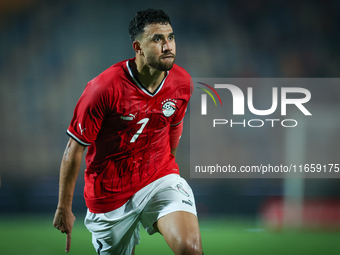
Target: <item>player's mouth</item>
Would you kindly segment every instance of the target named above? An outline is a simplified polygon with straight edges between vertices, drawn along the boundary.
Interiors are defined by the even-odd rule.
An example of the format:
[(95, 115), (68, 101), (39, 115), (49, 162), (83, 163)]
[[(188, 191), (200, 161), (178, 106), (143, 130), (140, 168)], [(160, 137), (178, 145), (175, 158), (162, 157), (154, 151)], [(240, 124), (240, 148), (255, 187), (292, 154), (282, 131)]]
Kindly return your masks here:
[(169, 54), (162, 57), (164, 59), (171, 58), (175, 58), (175, 55), (173, 54)]

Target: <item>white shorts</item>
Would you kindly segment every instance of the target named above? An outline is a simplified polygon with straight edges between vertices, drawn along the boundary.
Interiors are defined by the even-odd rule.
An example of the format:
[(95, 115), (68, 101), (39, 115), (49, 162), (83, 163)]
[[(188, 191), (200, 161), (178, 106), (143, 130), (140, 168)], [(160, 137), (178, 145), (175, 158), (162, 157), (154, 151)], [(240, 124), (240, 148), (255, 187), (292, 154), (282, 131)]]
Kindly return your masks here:
[(114, 254), (131, 255), (133, 247), (139, 244), (139, 233), (141, 223), (150, 235), (154, 234), (157, 231), (153, 228), (153, 224), (160, 218), (172, 212), (179, 211), (186, 211), (197, 215), (194, 197), (191, 188), (183, 178), (176, 174), (170, 174), (159, 179), (153, 182), (134, 194), (132, 198), (121, 207), (108, 213), (92, 213), (88, 210), (85, 219), (85, 225), (92, 234), (92, 242), (98, 254), (103, 255)]

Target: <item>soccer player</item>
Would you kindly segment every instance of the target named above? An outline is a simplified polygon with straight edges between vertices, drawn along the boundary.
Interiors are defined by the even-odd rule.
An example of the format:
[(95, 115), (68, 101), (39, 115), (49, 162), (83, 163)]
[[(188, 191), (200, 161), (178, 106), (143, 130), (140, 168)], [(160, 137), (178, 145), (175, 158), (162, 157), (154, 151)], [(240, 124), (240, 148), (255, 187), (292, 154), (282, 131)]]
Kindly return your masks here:
[(71, 210), (74, 189), (84, 151), (87, 146), (84, 196), (88, 209), (85, 221), (86, 226), (92, 234), (92, 242), (98, 254), (134, 254), (136, 245), (140, 242), (139, 231), (141, 223), (150, 235), (159, 231), (175, 254), (202, 254), (202, 246), (193, 193), (186, 181), (179, 176), (179, 170), (175, 158), (176, 152), (183, 126), (183, 120), (192, 89), (189, 74), (182, 68), (174, 64), (176, 53), (175, 37), (168, 15), (161, 10), (148, 9), (137, 13), (130, 23), (129, 31), (135, 55), (133, 59), (125, 60), (112, 66), (88, 83), (75, 108), (73, 118), (67, 132), (70, 137), (62, 159), (60, 171), (59, 200), (53, 223), (56, 228), (66, 235), (66, 253), (70, 250), (72, 229), (75, 218)]

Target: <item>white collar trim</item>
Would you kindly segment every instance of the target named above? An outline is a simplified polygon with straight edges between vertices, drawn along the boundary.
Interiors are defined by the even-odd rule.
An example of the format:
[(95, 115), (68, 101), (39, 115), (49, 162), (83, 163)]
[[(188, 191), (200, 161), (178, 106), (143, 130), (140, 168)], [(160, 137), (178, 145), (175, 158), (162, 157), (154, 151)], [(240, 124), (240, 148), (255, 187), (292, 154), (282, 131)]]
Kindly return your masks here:
[(168, 77), (169, 71), (167, 71), (167, 75), (166, 76), (162, 81), (161, 83), (157, 88), (154, 93), (152, 93), (146, 89), (143, 85), (139, 83), (139, 81), (135, 78), (129, 65), (129, 60), (127, 60), (126, 63), (127, 68), (130, 74), (130, 75), (139, 88), (146, 94), (152, 97), (153, 97), (160, 91), (164, 84), (167, 77)]

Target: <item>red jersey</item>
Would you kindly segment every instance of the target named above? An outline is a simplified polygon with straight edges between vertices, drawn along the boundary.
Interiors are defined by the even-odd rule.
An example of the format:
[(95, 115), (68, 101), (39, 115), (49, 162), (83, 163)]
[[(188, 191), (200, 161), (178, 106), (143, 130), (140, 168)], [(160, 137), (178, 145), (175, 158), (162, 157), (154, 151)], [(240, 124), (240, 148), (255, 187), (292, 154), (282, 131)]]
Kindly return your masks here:
[(178, 166), (171, 152), (169, 140), (169, 134), (170, 126), (179, 124), (183, 119), (193, 88), (189, 74), (175, 63), (154, 93), (150, 93), (133, 75), (129, 63), (135, 59), (130, 59), (115, 64), (88, 83), (75, 108), (73, 119), (67, 131), (68, 135), (81, 144), (89, 147), (86, 155), (85, 186), (84, 193), (86, 204), (90, 211), (94, 213), (104, 213), (118, 208), (128, 201), (137, 191), (159, 178), (172, 173), (179, 174)]

